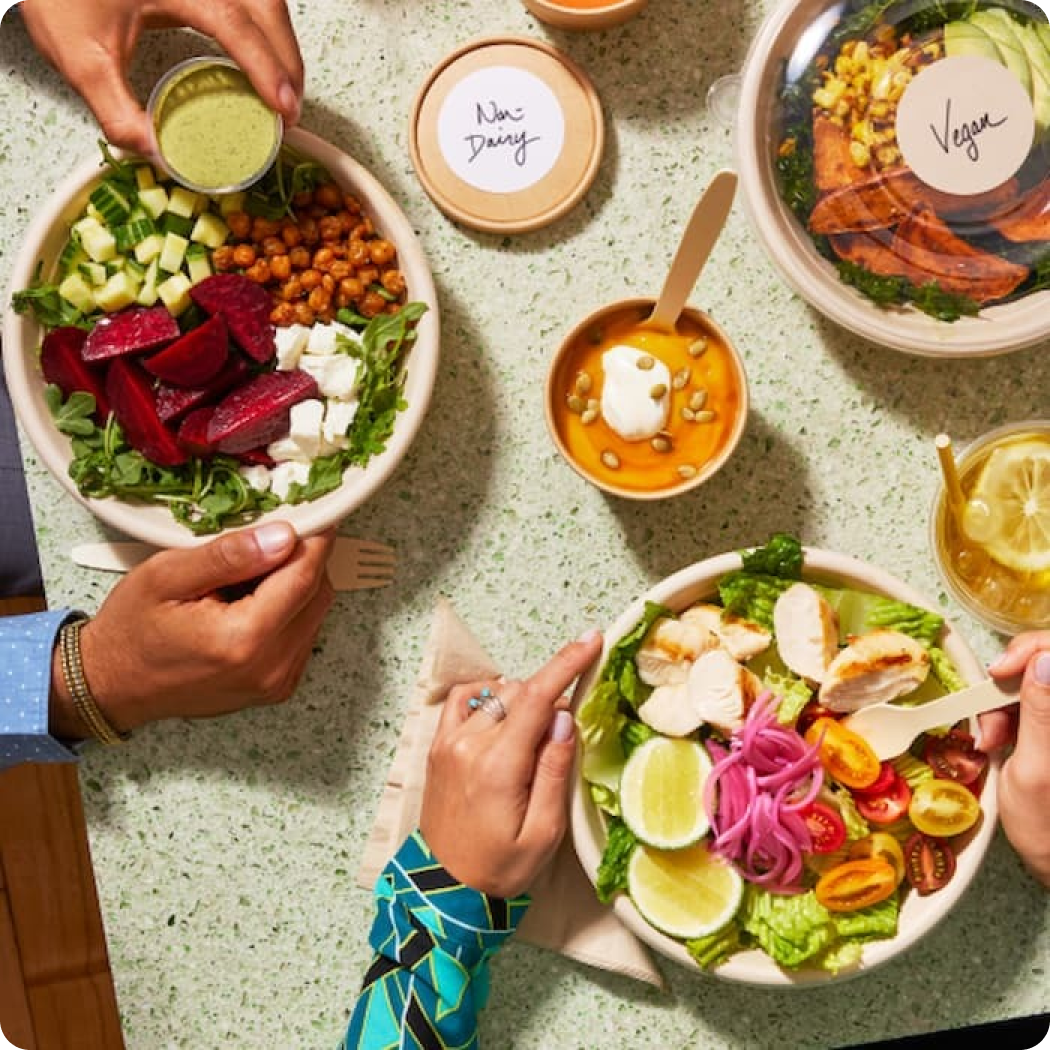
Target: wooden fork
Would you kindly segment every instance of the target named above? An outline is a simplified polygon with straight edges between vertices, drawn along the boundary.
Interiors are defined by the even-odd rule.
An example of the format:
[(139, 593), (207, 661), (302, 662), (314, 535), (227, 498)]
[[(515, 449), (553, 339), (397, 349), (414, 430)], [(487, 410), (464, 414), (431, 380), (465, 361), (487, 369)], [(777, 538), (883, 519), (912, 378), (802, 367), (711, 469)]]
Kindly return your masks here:
[[(349, 537), (338, 536), (327, 564), (332, 586), (338, 591), (350, 591), (383, 587), (392, 582), (396, 566), (396, 556), (393, 548), (377, 542)], [(157, 552), (156, 548), (138, 541), (88, 543), (75, 546), (71, 553), (73, 561), (83, 567), (115, 572), (126, 572)]]

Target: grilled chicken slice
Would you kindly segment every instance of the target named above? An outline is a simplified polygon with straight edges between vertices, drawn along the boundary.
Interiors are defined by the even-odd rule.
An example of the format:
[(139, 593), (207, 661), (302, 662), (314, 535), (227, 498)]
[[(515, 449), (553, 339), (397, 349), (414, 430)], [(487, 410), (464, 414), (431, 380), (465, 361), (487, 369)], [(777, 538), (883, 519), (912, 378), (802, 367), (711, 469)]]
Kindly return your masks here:
[(850, 644), (838, 654), (828, 667), (819, 694), (820, 703), (832, 711), (851, 712), (870, 705), (895, 699), (912, 691), (924, 682), (930, 670), (929, 654), (916, 640), (900, 632), (889, 630), (876, 630), (851, 640)]
[(666, 617), (657, 621), (650, 629), (636, 656), (636, 664), (642, 681), (654, 687), (676, 685), (685, 682), (692, 662), (700, 655), (718, 645), (718, 639), (705, 627), (699, 623)]
[(687, 736), (699, 728), (703, 720), (696, 710), (696, 706), (692, 703), (687, 682), (676, 684), (658, 686), (644, 703), (638, 708), (638, 715), (641, 721), (658, 732), (668, 736), (679, 737)]
[(696, 623), (705, 627), (730, 654), (736, 660), (745, 662), (767, 649), (773, 640), (771, 634), (754, 622), (728, 614), (720, 607), (709, 604), (699, 604), (688, 609), (680, 615), (683, 622)]
[(838, 649), (839, 628), (837, 615), (828, 602), (812, 587), (803, 583), (795, 583), (779, 596), (774, 606), (773, 619), (778, 650), (782, 659), (789, 669), (803, 678), (819, 683), (823, 680), (828, 666), (836, 656)]
[(687, 684), (689, 699), (698, 719), (697, 725), (707, 721), (727, 736), (742, 724), (747, 711), (763, 688), (760, 679), (737, 661), (724, 649), (719, 648), (704, 654), (692, 665)]

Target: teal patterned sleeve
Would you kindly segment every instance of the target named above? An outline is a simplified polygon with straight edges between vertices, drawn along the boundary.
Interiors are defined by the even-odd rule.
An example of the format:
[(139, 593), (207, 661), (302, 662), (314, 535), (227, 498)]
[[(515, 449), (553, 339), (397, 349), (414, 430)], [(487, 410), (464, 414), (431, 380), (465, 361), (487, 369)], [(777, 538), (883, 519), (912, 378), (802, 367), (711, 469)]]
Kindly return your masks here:
[(418, 830), (408, 838), (378, 878), (376, 887), (377, 913), (369, 938), (376, 955), (367, 973), (340, 1050), (469, 1050), (478, 1046), (477, 1016), (488, 997), (487, 960), (515, 931), (529, 904), (528, 896), (506, 899), (490, 897), (458, 882), (437, 861)]

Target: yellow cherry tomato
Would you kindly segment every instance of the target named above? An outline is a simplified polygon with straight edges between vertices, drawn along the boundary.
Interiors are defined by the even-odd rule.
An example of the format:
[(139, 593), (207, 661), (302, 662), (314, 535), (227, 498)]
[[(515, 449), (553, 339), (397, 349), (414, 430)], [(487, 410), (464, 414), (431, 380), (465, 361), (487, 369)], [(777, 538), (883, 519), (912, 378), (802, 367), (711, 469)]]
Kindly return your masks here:
[(977, 821), (981, 812), (978, 800), (968, 788), (954, 781), (936, 778), (921, 782), (914, 790), (908, 812), (908, 816), (917, 829), (927, 835), (937, 838), (951, 837), (969, 830)]
[(892, 865), (883, 859), (874, 858), (850, 860), (836, 866), (821, 876), (815, 888), (816, 899), (829, 911), (840, 912), (857, 910), (885, 900), (895, 892), (898, 884), (896, 873)]
[(886, 861), (893, 867), (898, 885), (902, 882), (906, 874), (904, 854), (898, 840), (886, 832), (874, 832), (854, 842), (850, 847), (848, 854), (849, 859), (860, 859), (875, 858)]
[(868, 743), (859, 735), (832, 718), (822, 717), (813, 722), (806, 732), (805, 739), (811, 746), (819, 742), (819, 756), (824, 769), (839, 782), (849, 788), (864, 788), (874, 784), (880, 775), (881, 763)]

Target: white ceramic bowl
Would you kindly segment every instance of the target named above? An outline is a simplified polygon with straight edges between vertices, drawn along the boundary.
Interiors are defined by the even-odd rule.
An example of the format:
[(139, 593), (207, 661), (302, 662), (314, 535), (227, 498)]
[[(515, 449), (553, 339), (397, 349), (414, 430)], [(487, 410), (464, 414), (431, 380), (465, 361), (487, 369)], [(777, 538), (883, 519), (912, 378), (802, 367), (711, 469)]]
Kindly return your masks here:
[(881, 308), (841, 281), (834, 266), (816, 251), (809, 236), (780, 198), (773, 168), (778, 139), (773, 129), (777, 126), (777, 102), (787, 61), (808, 31), (823, 39), (838, 20), (836, 0), (784, 0), (765, 20), (753, 41), (744, 65), (736, 129), (737, 161), (745, 205), (760, 241), (788, 284), (828, 318), (866, 338), (892, 348), (924, 356), (941, 357), (983, 357), (1020, 349), (1050, 337), (1050, 291), (1032, 293), (1015, 302), (992, 306), (951, 323), (939, 321), (914, 308)]
[[(160, 547), (187, 547), (206, 542), (213, 537), (198, 537), (174, 519), (166, 507), (115, 500), (83, 498), (67, 473), (72, 454), (69, 439), (55, 428), (44, 400), (44, 383), (37, 361), (43, 330), (30, 315), (17, 315), (10, 306), (12, 293), (28, 286), (41, 259), (48, 275), (68, 235), (68, 226), (85, 207), (90, 191), (103, 174), (97, 156), (83, 161), (60, 185), (30, 225), (14, 264), (3, 317), (3, 358), (8, 387), (16, 414), (41, 458), (66, 490), (107, 524), (139, 540)], [(386, 449), (363, 468), (352, 468), (339, 488), (311, 502), (280, 506), (254, 522), (289, 520), (301, 535), (311, 535), (338, 524), (380, 488), (406, 453), (424, 418), (435, 380), (439, 354), (439, 319), (437, 299), (429, 266), (409, 221), (379, 182), (356, 161), (313, 134), (297, 128), (286, 132), (285, 142), (323, 165), (344, 190), (355, 193), (381, 233), (395, 245), (406, 281), (408, 300), (424, 301), (429, 308), (418, 324), (418, 337), (408, 357), (404, 395), (408, 407), (399, 413)]]
[[(758, 948), (736, 954), (719, 967), (705, 972), (733, 982), (791, 987), (825, 984), (855, 976), (891, 959), (925, 935), (953, 908), (975, 875), (993, 837), (996, 822), (998, 761), (991, 761), (981, 797), (983, 815), (976, 828), (961, 839), (955, 875), (943, 889), (925, 897), (909, 892), (901, 909), (898, 934), (894, 938), (865, 944), (860, 967), (836, 975), (816, 969), (789, 971), (778, 966)], [(739, 554), (731, 553), (707, 559), (671, 575), (630, 605), (607, 631), (602, 657), (578, 683), (573, 702), (577, 705), (589, 694), (611, 649), (642, 617), (646, 600), (661, 603), (676, 612), (716, 594), (718, 579), (741, 565)], [(804, 555), (806, 579), (863, 589), (932, 609), (935, 605), (890, 574), (848, 556), (807, 548)], [(592, 801), (577, 769), (571, 808), (571, 826), (576, 852), (587, 875), (594, 883), (606, 837), (603, 815)], [(626, 894), (620, 893), (612, 904), (617, 915), (638, 937), (664, 955), (694, 970), (700, 969), (681, 944), (647, 924)], [(967, 682), (975, 683), (985, 678), (979, 661), (952, 627), (946, 625), (942, 645)]]

